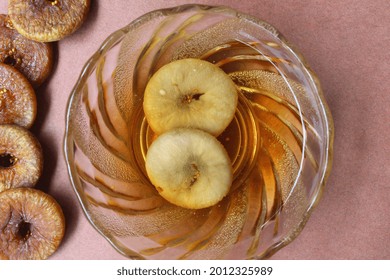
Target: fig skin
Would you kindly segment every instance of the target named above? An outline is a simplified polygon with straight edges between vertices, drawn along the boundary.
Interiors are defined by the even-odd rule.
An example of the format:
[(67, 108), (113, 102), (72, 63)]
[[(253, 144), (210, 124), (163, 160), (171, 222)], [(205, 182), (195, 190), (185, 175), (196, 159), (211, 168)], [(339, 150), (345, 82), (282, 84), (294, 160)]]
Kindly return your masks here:
[(9, 0), (8, 7), (8, 13), (13, 25), (18, 31), (22, 35), (29, 39), (41, 42), (51, 42), (60, 40), (76, 31), (82, 24), (86, 18), (90, 7), (90, 0)]
[(0, 124), (14, 124), (28, 128), (32, 126), (36, 118), (37, 112), (37, 104), (35, 92), (28, 80), (17, 70), (13, 67), (2, 63), (0, 63)]
[(27, 187), (34, 187), (42, 174), (43, 164), (43, 155), (41, 146), (39, 142), (31, 132), (24, 128), (16, 125), (0, 125), (0, 192), (10, 188)]
[(61, 207), (53, 197), (37, 189), (25, 188), (19, 188), (17, 189), (10, 189), (0, 193), (0, 259), (23, 260), (27, 260), (46, 259), (56, 251), (62, 241), (65, 231), (65, 219)]
[(53, 64), (53, 52), (51, 44), (32, 41), (19, 34), (13, 27), (9, 19), (6, 15), (0, 14), (0, 62), (11, 65), (21, 72), (30, 82), (33, 86), (35, 88), (39, 87), (47, 78), (51, 72)]

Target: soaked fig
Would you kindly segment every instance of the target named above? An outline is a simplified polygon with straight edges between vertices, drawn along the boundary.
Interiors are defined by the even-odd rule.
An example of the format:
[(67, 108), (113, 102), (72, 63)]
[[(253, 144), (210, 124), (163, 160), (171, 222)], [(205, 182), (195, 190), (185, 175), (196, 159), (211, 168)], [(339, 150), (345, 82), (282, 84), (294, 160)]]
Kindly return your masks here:
[(42, 42), (46, 42), (57, 41), (69, 35), (77, 30), (81, 25), (85, 19), (89, 10), (90, 0), (9, 0), (8, 10), (11, 21), (20, 34), (30, 39)]
[(35, 93), (33, 88), (27, 79), (17, 70), (13, 67), (2, 63), (0, 63), (0, 124), (15, 124), (27, 128), (31, 127), (36, 117), (37, 111), (37, 105)]
[(13, 27), (8, 17), (0, 14), (0, 62), (13, 66), (21, 72), (30, 82), (35, 88), (42, 84), (44, 80), (48, 77), (51, 71), (53, 62), (53, 52), (50, 44), (32, 41), (19, 34)]
[(65, 229), (65, 219), (61, 207), (54, 198), (47, 194), (36, 189), (26, 188), (19, 188), (17, 189), (10, 189), (0, 193), (0, 258), (7, 259), (20, 259), (25, 260), (42, 259), (46, 259), (56, 251), (60, 244), (63, 238)]
[(41, 145), (31, 132), (24, 128), (16, 125), (0, 125), (0, 192), (10, 188), (27, 187), (33, 187), (41, 176), (43, 165), (43, 157)]

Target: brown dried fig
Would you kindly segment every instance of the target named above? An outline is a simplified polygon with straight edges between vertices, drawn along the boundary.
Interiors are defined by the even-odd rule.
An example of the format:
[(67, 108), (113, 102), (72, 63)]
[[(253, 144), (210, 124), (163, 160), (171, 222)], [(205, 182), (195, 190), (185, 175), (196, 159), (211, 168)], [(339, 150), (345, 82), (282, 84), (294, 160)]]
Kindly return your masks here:
[(16, 125), (0, 125), (0, 192), (10, 188), (27, 187), (33, 187), (41, 176), (43, 165), (43, 157), (41, 145), (31, 132), (24, 128)]
[(37, 105), (35, 93), (33, 88), (27, 79), (17, 70), (13, 67), (2, 63), (0, 63), (0, 124), (16, 124), (26, 128), (30, 128), (35, 120), (37, 112)]
[(60, 244), (63, 238), (65, 230), (65, 219), (61, 208), (54, 198), (47, 194), (36, 189), (26, 188), (19, 188), (17, 189), (10, 189), (0, 193), (0, 258), (7, 259), (21, 259), (25, 260), (40, 259), (46, 259), (56, 251)]
[(19, 34), (13, 27), (8, 17), (0, 14), (0, 62), (13, 66), (21, 72), (30, 82), (35, 88), (42, 84), (44, 80), (48, 77), (51, 71), (53, 62), (53, 55), (52, 48), (50, 44), (32, 41)]
[(20, 34), (28, 38), (36, 41), (45, 42), (57, 41), (69, 35), (77, 30), (81, 25), (85, 19), (89, 10), (90, 0), (9, 0), (8, 11), (11, 21)]

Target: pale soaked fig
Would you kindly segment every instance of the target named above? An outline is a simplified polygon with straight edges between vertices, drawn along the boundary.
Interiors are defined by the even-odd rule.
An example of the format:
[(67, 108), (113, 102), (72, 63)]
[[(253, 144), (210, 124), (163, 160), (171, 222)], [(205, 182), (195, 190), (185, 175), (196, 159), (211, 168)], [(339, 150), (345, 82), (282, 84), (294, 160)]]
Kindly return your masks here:
[(172, 129), (184, 127), (189, 128), (196, 128), (217, 136), (222, 133), (232, 120), (236, 111), (238, 99), (238, 94), (235, 85), (229, 76), (225, 73), (217, 66), (209, 62), (203, 60), (191, 58), (177, 60), (169, 63), (160, 68), (150, 79), (146, 87), (145, 91), (143, 107), (147, 121), (154, 132), (160, 134)]
[(13, 66), (21, 72), (30, 82), (35, 88), (42, 84), (49, 75), (51, 71), (53, 62), (53, 55), (52, 48), (50, 44), (32, 41), (19, 34), (13, 27), (8, 17), (0, 14), (0, 62)]
[(220, 142), (210, 134), (197, 129), (183, 128), (174, 129), (162, 134), (152, 143), (147, 153), (145, 167), (150, 180), (162, 197), (174, 204), (185, 208), (196, 209), (200, 209), (212, 206), (216, 204), (220, 201), (228, 194), (233, 178), (233, 172), (230, 159), (226, 151)]
[(2, 63), (0, 63), (0, 124), (15, 124), (27, 128), (31, 127), (36, 117), (37, 111), (37, 105), (35, 93), (33, 88), (27, 79), (17, 70), (13, 67)]
[(56, 251), (60, 244), (63, 238), (65, 229), (65, 219), (61, 207), (53, 197), (43, 192), (36, 189), (26, 188), (19, 188), (17, 189), (10, 189), (0, 193), (0, 258), (7, 259), (20, 259), (25, 260), (42, 259), (46, 259)]
[(11, 21), (20, 34), (30, 39), (42, 42), (46, 42), (57, 41), (75, 32), (81, 25), (85, 19), (89, 10), (90, 0), (9, 0), (8, 10)]
[(0, 125), (0, 192), (7, 189), (22, 187), (33, 187), (41, 176), (43, 165), (43, 157), (41, 145), (31, 132), (24, 128), (16, 125)]

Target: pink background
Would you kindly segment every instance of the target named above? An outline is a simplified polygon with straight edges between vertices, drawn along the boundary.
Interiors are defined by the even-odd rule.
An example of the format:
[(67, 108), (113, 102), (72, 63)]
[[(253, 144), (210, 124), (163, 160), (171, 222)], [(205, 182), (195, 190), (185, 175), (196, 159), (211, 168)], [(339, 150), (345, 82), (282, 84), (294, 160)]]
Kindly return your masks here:
[[(353, 0), (336, 1), (322, 0), (303, 1), (293, 0), (236, 1), (231, 0), (219, 1), (197, 1), (198, 4), (227, 5), (267, 21), (276, 27), (301, 51), (320, 78), (326, 98), (333, 115), (335, 124), (334, 163), (331, 175), (322, 199), (303, 231), (295, 241), (274, 255), (272, 259), (390, 259), (390, 65), (390, 2), (386, 0), (363, 1)], [(33, 129), (44, 147), (45, 161), (44, 174), (38, 187), (54, 196), (61, 204), (66, 215), (67, 227), (66, 235), (61, 246), (51, 259), (125, 259), (104, 238), (97, 233), (85, 218), (68, 178), (62, 149), (65, 124), (65, 111), (68, 98), (84, 64), (109, 34), (145, 13), (155, 9), (189, 3), (196, 1), (126, 0), (92, 0), (92, 7), (86, 22), (75, 34), (55, 44), (56, 62), (53, 73), (49, 79), (38, 91), (38, 119)], [(0, 13), (7, 13), (7, 1), (1, 0)]]

